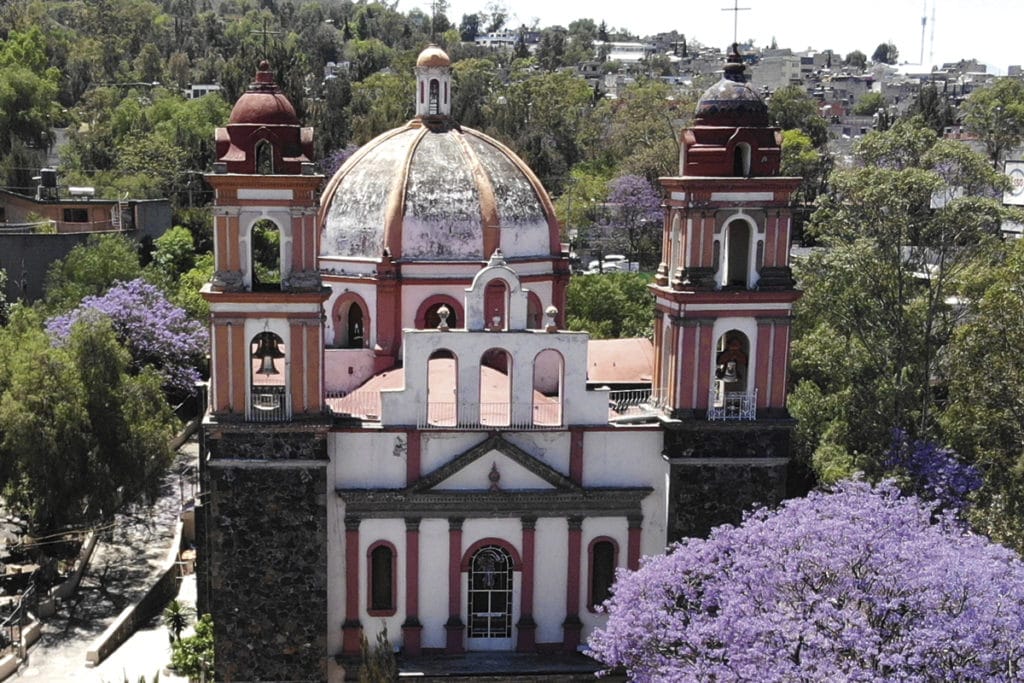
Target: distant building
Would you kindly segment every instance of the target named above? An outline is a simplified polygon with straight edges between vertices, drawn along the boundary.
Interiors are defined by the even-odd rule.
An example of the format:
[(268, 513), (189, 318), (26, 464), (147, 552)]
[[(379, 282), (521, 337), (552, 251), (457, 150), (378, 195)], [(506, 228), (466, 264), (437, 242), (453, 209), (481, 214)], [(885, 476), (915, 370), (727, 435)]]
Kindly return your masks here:
[(189, 87), (188, 96), (189, 99), (197, 99), (209, 94), (221, 92), (222, 89), (220, 85), (214, 84), (194, 84)]
[(7, 296), (10, 301), (20, 299), (30, 302), (41, 298), (47, 269), (53, 261), (64, 257), (74, 246), (84, 243), (90, 234), (118, 232), (137, 238), (157, 238), (172, 226), (171, 206), (169, 200), (121, 200), (97, 198), (92, 187), (59, 187), (57, 171), (43, 168), (35, 196), (30, 196), (0, 189), (0, 267), (8, 273)]

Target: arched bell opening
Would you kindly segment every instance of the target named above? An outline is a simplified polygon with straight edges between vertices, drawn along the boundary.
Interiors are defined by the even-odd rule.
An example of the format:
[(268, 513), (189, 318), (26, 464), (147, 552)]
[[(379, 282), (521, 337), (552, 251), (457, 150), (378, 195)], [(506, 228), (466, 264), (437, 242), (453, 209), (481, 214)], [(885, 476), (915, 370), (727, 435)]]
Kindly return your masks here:
[(713, 419), (754, 419), (756, 408), (756, 396), (750, 364), (751, 343), (747, 335), (740, 331), (733, 329), (722, 334), (716, 342), (716, 351), (712, 385), (713, 389), (709, 409), (709, 416)]
[(249, 344), (250, 368), (250, 405), (249, 418), (255, 421), (275, 421), (288, 419), (290, 412), (286, 388), (287, 352), (286, 346), (282, 338), (268, 329), (252, 337)]
[[(750, 225), (744, 220), (737, 219), (728, 223), (725, 228), (725, 242), (724, 249), (720, 248), (717, 239), (715, 243), (715, 264), (718, 269), (718, 280), (721, 287), (725, 288), (746, 289), (750, 287), (751, 237), (752, 233)], [(724, 260), (719, 264), (718, 255), (720, 251), (724, 251)]]
[(254, 290), (262, 287), (279, 288), (281, 283), (281, 231), (276, 223), (268, 219), (261, 219), (252, 224), (250, 240), (250, 261), (252, 268), (252, 281)]
[(495, 279), (488, 283), (485, 290), (485, 322), (488, 328), (495, 330), (508, 330), (508, 322), (509, 286), (503, 279)]

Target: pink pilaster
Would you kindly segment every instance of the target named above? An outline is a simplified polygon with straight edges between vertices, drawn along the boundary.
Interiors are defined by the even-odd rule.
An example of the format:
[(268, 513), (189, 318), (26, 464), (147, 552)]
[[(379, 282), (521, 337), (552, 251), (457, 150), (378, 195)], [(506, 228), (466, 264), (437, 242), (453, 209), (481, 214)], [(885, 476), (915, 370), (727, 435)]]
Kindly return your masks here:
[(642, 515), (630, 515), (628, 518), (628, 536), (627, 559), (627, 568), (632, 571), (638, 570), (641, 551)]
[(419, 588), (419, 534), (420, 518), (406, 518), (406, 525), (406, 619), (402, 626), (404, 652), (410, 656), (420, 656), (422, 649), (422, 626), (418, 618)]
[(563, 624), (563, 650), (568, 653), (575, 652), (580, 643), (580, 636), (582, 628), (582, 623), (579, 617), (582, 526), (582, 517), (569, 517), (568, 522), (568, 562), (566, 608), (567, 615)]
[(536, 518), (525, 516), (522, 520), (522, 568), (520, 618), (517, 624), (518, 635), (516, 648), (518, 652), (532, 652), (536, 650), (536, 623), (533, 617), (535, 562), (535, 536)]
[(357, 655), (360, 651), (360, 639), (362, 628), (359, 619), (359, 584), (360, 580), (359, 531), (360, 519), (356, 517), (345, 517), (345, 547), (346, 567), (345, 578), (346, 592), (345, 621), (342, 626), (343, 634), (342, 652), (347, 655)]
[(465, 650), (463, 638), (465, 626), (461, 619), (461, 570), (462, 530), (463, 518), (450, 518), (449, 526), (449, 618), (445, 626), (447, 635), (445, 653), (450, 654), (462, 654)]

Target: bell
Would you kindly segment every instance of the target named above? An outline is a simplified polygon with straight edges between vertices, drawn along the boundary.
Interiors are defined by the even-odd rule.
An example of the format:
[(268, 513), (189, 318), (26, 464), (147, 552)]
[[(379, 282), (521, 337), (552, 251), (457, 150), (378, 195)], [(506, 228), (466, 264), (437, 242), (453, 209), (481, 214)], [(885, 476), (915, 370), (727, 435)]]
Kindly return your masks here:
[(735, 382), (740, 380), (739, 374), (736, 361), (732, 361), (730, 360), (725, 363), (724, 369), (721, 375), (721, 379), (726, 382)]
[(257, 347), (252, 354), (252, 358), (259, 358), (261, 363), (257, 373), (265, 376), (279, 374), (274, 361), (278, 358), (283, 358), (285, 354), (279, 349), (277, 338), (273, 333), (267, 332), (262, 332), (257, 338)]

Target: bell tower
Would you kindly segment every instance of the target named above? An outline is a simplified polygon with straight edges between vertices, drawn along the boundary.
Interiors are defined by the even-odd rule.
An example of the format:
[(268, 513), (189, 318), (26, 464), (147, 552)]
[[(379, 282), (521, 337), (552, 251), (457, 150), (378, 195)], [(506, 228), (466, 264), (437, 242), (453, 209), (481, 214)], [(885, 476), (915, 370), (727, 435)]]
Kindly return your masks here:
[(234, 105), (227, 127), (216, 130), (217, 159), (213, 173), (205, 177), (215, 192), (214, 226), (215, 274), (203, 293), (211, 308), (211, 413), (241, 417), (250, 422), (283, 422), (297, 415), (317, 416), (323, 409), (322, 366), (322, 304), (328, 295), (316, 268), (317, 238), (316, 226), (317, 192), (323, 177), (314, 173), (312, 161), (313, 129), (300, 126), (293, 107), (275, 82), (268, 64), (263, 61), (253, 83)]
[[(197, 599), (199, 610), (213, 614), (218, 680), (326, 680), (327, 563), (326, 520), (328, 415), (324, 412), (322, 306), (329, 294), (317, 271), (316, 199), (322, 177), (312, 172), (313, 129), (302, 127), (290, 102), (277, 85), (266, 61), (262, 62), (253, 83), (234, 105), (227, 127), (217, 129), (215, 170), (205, 178), (214, 189), (214, 276), (202, 291), (211, 308), (211, 355), (209, 411), (205, 417), (199, 470), (202, 492), (196, 507)], [(253, 650), (273, 653), (273, 657), (253, 658)], [(300, 591), (281, 591), (280, 586), (303, 586)]]
[(679, 176), (660, 179), (666, 199), (662, 260), (652, 289), (655, 299), (655, 388), (671, 417), (666, 423), (665, 452), (672, 464), (672, 536), (703, 535), (715, 524), (739, 521), (740, 512), (754, 502), (772, 503), (783, 497), (793, 423), (786, 410), (787, 370), (792, 309), (799, 296), (789, 266), (790, 200), (801, 178), (780, 177), (781, 131), (770, 126), (766, 104), (747, 84), (742, 59), (734, 47), (722, 79), (706, 91), (697, 105), (694, 126), (682, 132)]

